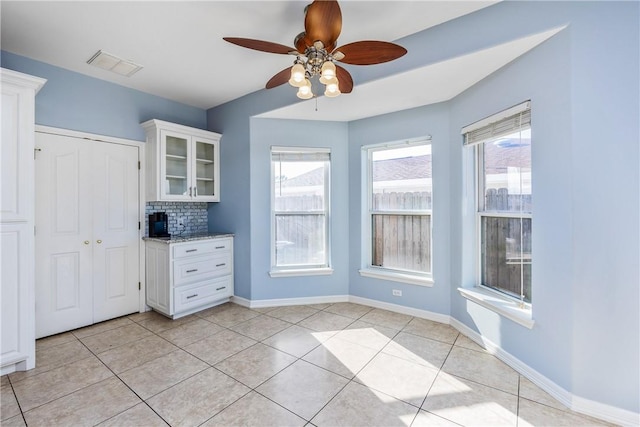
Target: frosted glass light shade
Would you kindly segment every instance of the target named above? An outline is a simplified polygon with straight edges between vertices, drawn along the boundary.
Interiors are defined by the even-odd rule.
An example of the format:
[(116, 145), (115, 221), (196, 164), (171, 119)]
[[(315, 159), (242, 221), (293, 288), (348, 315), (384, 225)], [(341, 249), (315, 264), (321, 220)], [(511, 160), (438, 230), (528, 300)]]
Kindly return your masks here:
[(327, 84), (324, 94), (327, 97), (336, 97), (340, 95), (341, 93), (339, 89), (339, 85), (337, 79), (333, 78), (335, 79), (335, 83), (333, 83)]
[(304, 85), (306, 80), (305, 73), (305, 69), (302, 64), (298, 63), (291, 68), (291, 74), (290, 79), (288, 83), (294, 87), (300, 87)]
[(309, 99), (313, 97), (311, 82), (307, 79), (305, 79), (303, 85), (299, 87), (297, 94), (297, 97), (303, 99)]
[(331, 80), (336, 78), (336, 67), (334, 63), (330, 61), (326, 61), (322, 66), (321, 71), (321, 76), (319, 80), (322, 84), (330, 84)]

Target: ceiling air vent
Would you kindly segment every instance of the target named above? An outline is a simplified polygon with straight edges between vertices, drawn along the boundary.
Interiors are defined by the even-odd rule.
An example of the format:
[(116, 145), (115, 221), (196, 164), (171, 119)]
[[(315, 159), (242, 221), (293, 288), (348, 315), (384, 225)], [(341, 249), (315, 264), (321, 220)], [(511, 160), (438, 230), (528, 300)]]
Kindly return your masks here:
[(125, 76), (130, 77), (144, 67), (128, 60), (125, 60), (102, 50), (100, 50), (90, 58), (87, 63), (106, 70)]

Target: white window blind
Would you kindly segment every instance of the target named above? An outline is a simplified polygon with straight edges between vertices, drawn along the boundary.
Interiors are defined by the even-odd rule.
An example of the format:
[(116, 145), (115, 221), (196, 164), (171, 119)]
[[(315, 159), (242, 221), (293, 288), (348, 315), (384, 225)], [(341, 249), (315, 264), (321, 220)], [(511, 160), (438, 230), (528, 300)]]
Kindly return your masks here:
[(471, 146), (479, 144), (491, 139), (494, 139), (511, 134), (518, 131), (527, 129), (531, 127), (531, 116), (530, 100), (472, 124), (463, 128), (461, 133), (464, 135), (464, 146)]
[(287, 161), (330, 161), (330, 149), (314, 148), (307, 149), (304, 147), (272, 147), (271, 154), (273, 161), (278, 161), (282, 162)]

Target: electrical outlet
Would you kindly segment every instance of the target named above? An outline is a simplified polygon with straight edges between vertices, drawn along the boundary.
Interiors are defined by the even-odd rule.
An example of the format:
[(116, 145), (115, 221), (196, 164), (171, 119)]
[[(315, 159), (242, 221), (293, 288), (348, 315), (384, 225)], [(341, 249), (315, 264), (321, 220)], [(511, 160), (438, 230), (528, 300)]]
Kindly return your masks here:
[(185, 226), (186, 224), (187, 218), (185, 217), (179, 217), (178, 220), (178, 226)]
[(402, 291), (400, 290), (394, 289), (392, 292), (393, 296), (402, 296)]

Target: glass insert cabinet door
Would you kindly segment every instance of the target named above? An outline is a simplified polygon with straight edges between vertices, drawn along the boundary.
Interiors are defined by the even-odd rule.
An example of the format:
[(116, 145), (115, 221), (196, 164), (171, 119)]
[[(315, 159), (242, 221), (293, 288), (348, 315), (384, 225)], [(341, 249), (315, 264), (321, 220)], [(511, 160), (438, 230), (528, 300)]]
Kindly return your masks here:
[(190, 175), (190, 140), (188, 136), (165, 133), (163, 137), (165, 147), (164, 154), (164, 175), (165, 181), (163, 184), (163, 193), (172, 196), (179, 196), (190, 197), (189, 191), (191, 178)]
[(215, 196), (215, 170), (217, 161), (216, 156), (215, 143), (212, 141), (208, 141), (201, 139), (195, 139), (195, 180), (194, 197), (210, 197)]

